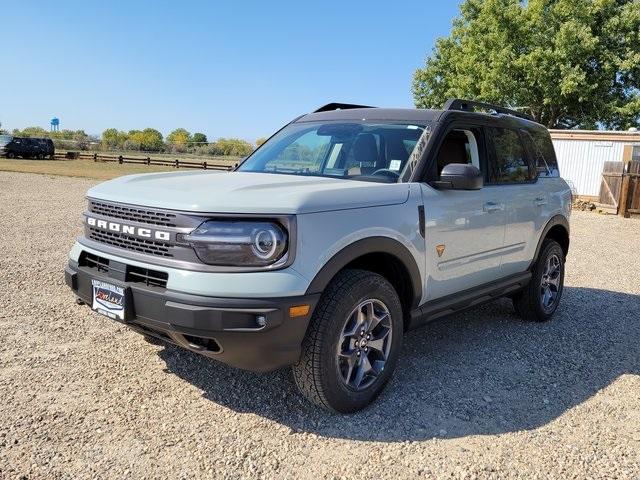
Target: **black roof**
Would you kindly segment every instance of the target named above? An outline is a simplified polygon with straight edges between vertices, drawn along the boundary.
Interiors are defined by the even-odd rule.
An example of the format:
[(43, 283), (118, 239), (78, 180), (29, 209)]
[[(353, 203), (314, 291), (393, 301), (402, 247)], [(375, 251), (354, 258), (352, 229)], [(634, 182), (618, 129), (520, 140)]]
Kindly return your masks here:
[[(509, 123), (525, 123), (537, 125), (530, 116), (514, 110), (503, 107), (480, 102), (460, 99), (449, 99), (441, 109), (380, 108), (342, 103), (332, 103), (322, 106), (314, 112), (299, 117), (295, 122), (333, 121), (345, 120), (350, 121), (391, 121), (408, 122), (423, 124), (438, 122), (444, 114), (452, 114), (498, 118), (509, 121)], [(484, 113), (479, 110), (485, 110), (492, 113)]]
[(310, 113), (299, 118), (296, 122), (328, 121), (335, 120), (351, 120), (396, 121), (407, 121), (419, 123), (429, 123), (437, 121), (443, 112), (442, 110), (420, 109), (380, 108), (352, 108), (345, 109), (325, 111)]

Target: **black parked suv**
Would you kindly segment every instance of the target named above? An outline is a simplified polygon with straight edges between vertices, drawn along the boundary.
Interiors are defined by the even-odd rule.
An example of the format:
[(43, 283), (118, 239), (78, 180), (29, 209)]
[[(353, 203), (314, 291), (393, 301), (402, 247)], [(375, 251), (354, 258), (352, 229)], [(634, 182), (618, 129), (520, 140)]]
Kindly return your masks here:
[(35, 158), (42, 159), (48, 157), (54, 159), (55, 149), (52, 140), (47, 138), (24, 138), (7, 135), (0, 135), (0, 156), (4, 156), (7, 158), (12, 158), (21, 157), (27, 159)]

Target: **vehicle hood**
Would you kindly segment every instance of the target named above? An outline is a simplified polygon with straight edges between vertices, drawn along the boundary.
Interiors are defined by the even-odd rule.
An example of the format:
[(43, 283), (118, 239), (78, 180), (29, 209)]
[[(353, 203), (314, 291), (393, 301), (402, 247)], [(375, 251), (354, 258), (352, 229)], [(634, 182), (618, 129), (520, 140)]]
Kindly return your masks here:
[(389, 184), (331, 178), (245, 172), (167, 172), (125, 176), (96, 185), (87, 194), (91, 198), (136, 205), (191, 212), (218, 213), (296, 214), (397, 204), (406, 202), (409, 194), (409, 184)]

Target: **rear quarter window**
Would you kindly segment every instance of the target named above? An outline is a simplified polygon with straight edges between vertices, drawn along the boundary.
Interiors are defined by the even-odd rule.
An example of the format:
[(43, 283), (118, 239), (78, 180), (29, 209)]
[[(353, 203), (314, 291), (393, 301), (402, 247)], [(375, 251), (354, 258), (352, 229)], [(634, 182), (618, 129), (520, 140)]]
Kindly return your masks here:
[(522, 129), (521, 134), (526, 146), (535, 164), (537, 172), (539, 177), (559, 177), (559, 172), (557, 160), (552, 141), (548, 131), (544, 130), (526, 130)]

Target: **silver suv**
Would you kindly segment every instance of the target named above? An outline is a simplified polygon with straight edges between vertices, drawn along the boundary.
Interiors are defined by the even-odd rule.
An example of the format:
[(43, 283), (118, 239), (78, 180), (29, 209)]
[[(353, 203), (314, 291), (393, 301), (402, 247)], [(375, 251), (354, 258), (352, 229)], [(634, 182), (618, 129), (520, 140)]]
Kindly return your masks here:
[(80, 302), (152, 339), (167, 341), (242, 369), (266, 371), (290, 365), (300, 391), (316, 405), (339, 412), (353, 412), (369, 404), (389, 381), (398, 361), (404, 331), (504, 295), (512, 299), (516, 312), (526, 320), (543, 321), (552, 317), (562, 297), (565, 260), (569, 245), (570, 188), (560, 177), (548, 130), (522, 114), (496, 106), (454, 99), (441, 110), (386, 109), (334, 103), (289, 122), (232, 172), (159, 173), (128, 176), (100, 184), (89, 191), (84, 233), (71, 250), (65, 278)]

